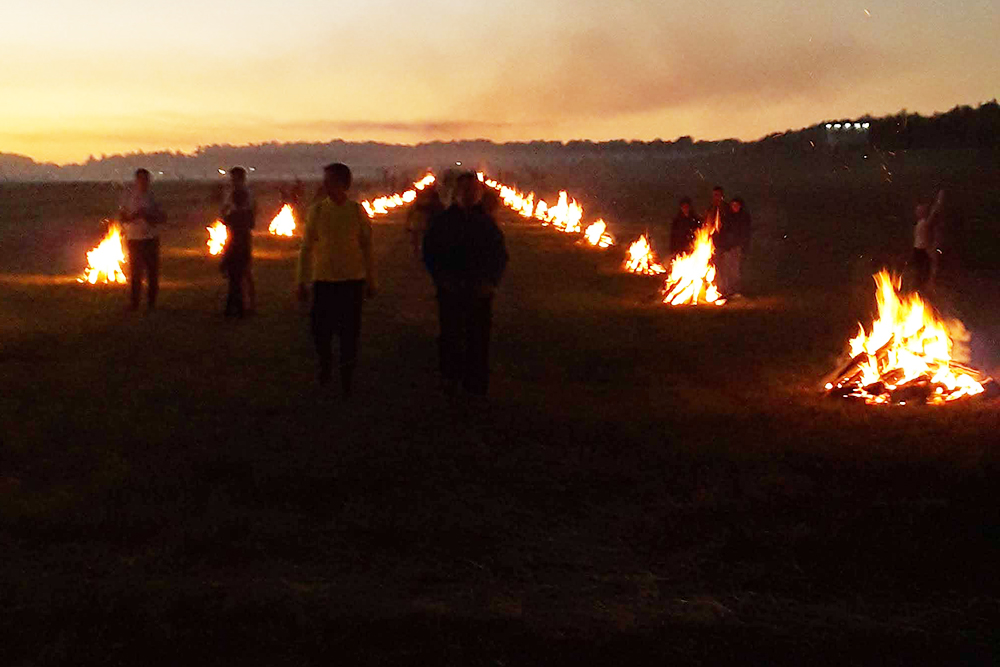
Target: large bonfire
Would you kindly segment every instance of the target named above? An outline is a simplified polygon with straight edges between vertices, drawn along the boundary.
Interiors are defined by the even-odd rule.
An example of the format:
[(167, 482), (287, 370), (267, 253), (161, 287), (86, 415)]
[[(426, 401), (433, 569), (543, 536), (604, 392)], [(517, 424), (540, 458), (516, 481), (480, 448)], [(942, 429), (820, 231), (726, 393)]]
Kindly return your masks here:
[(850, 340), (851, 360), (826, 388), (831, 395), (860, 399), (869, 404), (897, 404), (918, 403), (941, 404), (983, 393), (988, 379), (977, 371), (966, 366), (968, 333), (958, 320), (947, 323), (916, 293), (905, 295), (900, 292), (900, 280), (884, 270), (875, 275), (878, 316), (868, 332), (859, 324), (859, 335)]
[(88, 264), (78, 281), (82, 283), (96, 284), (100, 282), (107, 284), (124, 284), (128, 281), (121, 265), (125, 262), (125, 254), (123, 249), (120, 228), (117, 223), (111, 223), (105, 237), (98, 246), (87, 252), (87, 260)]
[(693, 248), (689, 253), (676, 257), (671, 263), (669, 275), (665, 282), (663, 303), (674, 306), (706, 304), (723, 305), (725, 301), (715, 284), (716, 268), (713, 261), (714, 253), (713, 233), (718, 229), (719, 219), (718, 214), (714, 225), (703, 225), (696, 233)]

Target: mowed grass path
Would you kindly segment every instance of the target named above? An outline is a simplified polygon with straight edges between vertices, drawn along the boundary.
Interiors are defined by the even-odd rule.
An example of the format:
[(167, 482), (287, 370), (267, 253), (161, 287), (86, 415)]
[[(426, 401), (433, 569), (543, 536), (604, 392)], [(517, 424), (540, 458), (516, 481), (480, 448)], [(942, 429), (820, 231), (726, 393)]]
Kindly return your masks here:
[(819, 652), (830, 660), (864, 662), (889, 656), (904, 664), (939, 659), (987, 660), (995, 647), (1000, 588), (994, 574), (1000, 551), (996, 503), (998, 410), (995, 403), (932, 409), (874, 410), (822, 400), (815, 391), (870, 304), (870, 288), (815, 294), (777, 294), (725, 309), (665, 309), (655, 302), (659, 280), (621, 275), (616, 254), (581, 249), (553, 232), (507, 220), (511, 265), (496, 305), (493, 392), (489, 405), (447, 399), (437, 391), (434, 293), (397, 220), (376, 227), (382, 290), (365, 308), (361, 376), (352, 401), (318, 390), (305, 312), (291, 297), (295, 241), (260, 238), (256, 266), (260, 315), (240, 323), (221, 319), (223, 284), (198, 225), (183, 225), (165, 235), (162, 305), (152, 315), (126, 313), (120, 291), (46, 281), (53, 265), (44, 255), (12, 257), (0, 286), (2, 468), (0, 473), (0, 661), (4, 664), (389, 664), (616, 664), (738, 661), (799, 664)]

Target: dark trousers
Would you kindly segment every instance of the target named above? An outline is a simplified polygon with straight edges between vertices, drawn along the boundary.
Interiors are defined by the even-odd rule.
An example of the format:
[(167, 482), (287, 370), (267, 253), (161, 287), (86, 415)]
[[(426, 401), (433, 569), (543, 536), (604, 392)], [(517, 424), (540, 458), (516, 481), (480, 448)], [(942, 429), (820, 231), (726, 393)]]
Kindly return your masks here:
[(914, 248), (911, 261), (913, 268), (913, 272), (914, 282), (913, 289), (918, 290), (922, 289), (927, 285), (930, 280), (932, 272), (932, 261), (928, 251), (918, 248)]
[(466, 391), (475, 394), (486, 395), (489, 382), (489, 350), (492, 321), (493, 297), (480, 297), (469, 293), (440, 290), (438, 294), (440, 328), (439, 349), (441, 374), (447, 381), (461, 381)]
[(342, 386), (346, 393), (350, 393), (353, 374), (358, 356), (364, 286), (364, 280), (329, 282), (316, 281), (313, 287), (313, 302), (311, 314), (312, 331), (315, 345), (320, 361), (320, 379), (324, 384), (330, 380), (332, 372), (332, 337), (336, 333), (340, 340), (340, 366)]
[(227, 317), (231, 316), (244, 317), (244, 285), (250, 262), (248, 254), (239, 254), (235, 254), (226, 258), (225, 267), (228, 280), (228, 293), (224, 312)]
[(154, 308), (159, 288), (160, 252), (160, 239), (127, 240), (129, 268), (130, 272), (131, 302), (132, 308), (138, 308), (141, 302), (142, 282), (145, 276), (148, 283), (147, 299), (149, 308)]

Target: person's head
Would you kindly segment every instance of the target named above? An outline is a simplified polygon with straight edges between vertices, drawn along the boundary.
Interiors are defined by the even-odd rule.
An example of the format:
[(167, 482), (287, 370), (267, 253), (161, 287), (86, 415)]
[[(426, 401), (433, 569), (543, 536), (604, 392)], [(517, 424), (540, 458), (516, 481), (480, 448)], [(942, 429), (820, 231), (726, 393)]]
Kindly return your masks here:
[(483, 212), (489, 216), (493, 216), (499, 207), (500, 203), (499, 195), (494, 190), (490, 189), (488, 190), (484, 190), (481, 195), (479, 205)]
[(151, 176), (149, 171), (144, 168), (140, 168), (135, 171), (134, 178), (135, 185), (141, 192), (145, 192), (149, 188)]
[(681, 212), (684, 216), (690, 216), (692, 209), (692, 201), (690, 197), (685, 196), (680, 200), (679, 204), (679, 208)]
[(734, 197), (730, 202), (730, 208), (733, 213), (739, 213), (744, 207), (744, 200), (740, 197)]
[(724, 190), (722, 186), (718, 185), (713, 188), (712, 194), (713, 204), (716, 205), (720, 205), (724, 200)]
[(323, 181), (326, 192), (335, 199), (345, 197), (352, 183), (352, 174), (350, 168), (346, 165), (342, 163), (332, 163), (324, 166), (324, 177)]
[(246, 185), (247, 177), (246, 169), (237, 166), (229, 169), (229, 174), (231, 182), (234, 188), (241, 188)]
[(471, 209), (478, 203), (481, 193), (481, 189), (480, 184), (475, 174), (471, 172), (464, 172), (458, 176), (455, 185), (455, 195), (454, 199), (457, 204), (463, 208), (467, 209)]

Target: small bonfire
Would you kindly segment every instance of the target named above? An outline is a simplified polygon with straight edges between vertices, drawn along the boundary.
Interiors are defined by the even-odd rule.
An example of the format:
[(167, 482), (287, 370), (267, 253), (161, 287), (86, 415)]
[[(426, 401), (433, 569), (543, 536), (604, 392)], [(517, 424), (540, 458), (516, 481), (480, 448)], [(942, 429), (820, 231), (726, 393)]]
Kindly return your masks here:
[(221, 220), (216, 220), (212, 226), (206, 227), (209, 237), (207, 244), (210, 255), (215, 256), (220, 254), (224, 249), (228, 236), (227, 228)]
[(589, 225), (584, 232), (584, 238), (589, 245), (603, 249), (610, 247), (614, 244), (614, 238), (607, 230), (607, 225), (603, 219), (600, 219)]
[(648, 240), (645, 235), (642, 235), (630, 245), (624, 267), (629, 272), (645, 275), (657, 275), (665, 273), (666, 269), (657, 261)]
[(669, 275), (665, 282), (663, 303), (674, 306), (707, 304), (722, 305), (726, 302), (715, 283), (716, 269), (713, 261), (714, 255), (714, 245), (712, 236), (719, 224), (718, 215), (714, 225), (703, 225), (696, 233), (693, 248), (689, 253), (674, 258), (671, 263)]
[(109, 284), (125, 284), (127, 279), (122, 267), (126, 260), (122, 242), (120, 226), (116, 223), (110, 223), (107, 234), (97, 247), (87, 252), (87, 260), (88, 264), (78, 282), (94, 285), (98, 283)]
[(270, 234), (278, 236), (290, 237), (293, 236), (296, 226), (295, 216), (291, 205), (286, 203), (281, 208), (270, 224), (269, 229)]
[(957, 319), (946, 323), (918, 293), (902, 294), (900, 290), (901, 281), (884, 270), (875, 275), (878, 316), (867, 333), (859, 323), (859, 334), (850, 341), (850, 360), (826, 387), (828, 395), (862, 400), (868, 404), (942, 404), (984, 393), (990, 379), (963, 363), (967, 361), (969, 334)]

